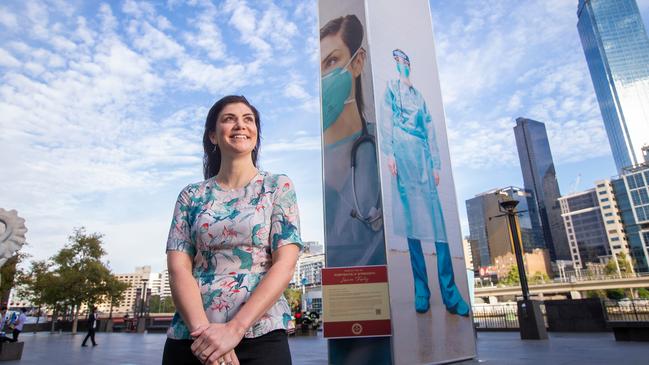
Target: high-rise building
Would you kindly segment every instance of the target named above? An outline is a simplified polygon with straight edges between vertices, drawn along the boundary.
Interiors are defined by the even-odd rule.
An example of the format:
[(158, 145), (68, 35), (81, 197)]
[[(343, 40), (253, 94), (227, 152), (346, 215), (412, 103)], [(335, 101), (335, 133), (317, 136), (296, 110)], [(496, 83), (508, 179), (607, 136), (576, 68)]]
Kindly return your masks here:
[(537, 121), (525, 118), (517, 118), (514, 129), (519, 158), (524, 182), (525, 189), (533, 192), (537, 203), (545, 245), (548, 249), (552, 260), (570, 259), (570, 254), (558, 200), (560, 193), (545, 125)]
[(571, 252), (573, 267), (578, 268), (586, 268), (588, 263), (604, 263), (624, 252), (625, 257), (629, 258), (629, 249), (613, 189), (611, 180), (596, 181), (596, 187), (585, 191), (575, 193), (559, 198), (563, 217)]
[[(613, 180), (613, 186), (618, 208), (621, 212), (622, 220), (626, 234), (629, 248), (634, 264), (634, 270), (641, 272), (649, 272), (649, 158), (647, 158), (644, 163), (626, 168), (623, 173), (619, 178)], [(644, 150), (649, 153), (649, 146)]]
[(470, 233), (468, 240), (472, 245), (474, 270), (494, 264), (496, 258), (513, 252), (513, 245), (507, 220), (502, 211), (499, 203), (506, 199), (513, 199), (519, 202), (517, 209), (519, 213), (519, 226), (523, 248), (525, 252), (531, 252), (535, 249), (544, 248), (541, 229), (535, 208), (536, 204), (532, 192), (516, 187), (506, 187), (506, 188), (490, 190), (466, 201)]
[(578, 17), (577, 26), (596, 94), (615, 163), (620, 174), (625, 167), (642, 163), (641, 148), (649, 143), (649, 40), (635, 0), (579, 0), (577, 13)]

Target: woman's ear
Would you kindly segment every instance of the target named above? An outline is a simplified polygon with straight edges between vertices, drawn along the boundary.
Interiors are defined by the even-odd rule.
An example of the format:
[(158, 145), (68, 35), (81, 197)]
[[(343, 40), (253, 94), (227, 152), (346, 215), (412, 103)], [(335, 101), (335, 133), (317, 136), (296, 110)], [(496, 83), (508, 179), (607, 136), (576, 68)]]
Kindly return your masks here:
[(213, 131), (209, 132), (209, 138), (213, 145), (218, 145), (216, 137), (216, 130), (211, 130)]
[(355, 58), (352, 62), (351, 65), (351, 69), (353, 77), (354, 78), (358, 77), (362, 73), (364, 66), (366, 56), (366, 52), (364, 48), (360, 48)]

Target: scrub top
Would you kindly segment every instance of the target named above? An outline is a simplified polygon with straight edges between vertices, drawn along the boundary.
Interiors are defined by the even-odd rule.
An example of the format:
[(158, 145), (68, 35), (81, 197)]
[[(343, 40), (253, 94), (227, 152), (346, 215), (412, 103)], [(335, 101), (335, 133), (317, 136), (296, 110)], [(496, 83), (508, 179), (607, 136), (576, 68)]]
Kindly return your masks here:
[[(368, 265), (382, 265), (386, 263), (386, 257), (382, 222), (378, 222), (374, 227), (350, 215), (355, 208), (352, 186), (351, 152), (354, 142), (361, 135), (361, 131), (337, 142), (324, 146), (325, 228), (325, 235), (327, 251), (327, 266), (332, 267)], [(380, 193), (380, 186), (375, 145), (368, 143), (363, 143), (357, 152), (356, 179), (356, 193), (361, 213), (366, 216), (372, 209), (376, 209), (377, 199)], [(375, 134), (373, 124), (368, 124), (368, 130), (371, 135)]]
[(382, 111), (382, 150), (385, 154), (394, 158), (397, 168), (396, 184), (403, 207), (404, 217), (394, 215), (394, 219), (405, 219), (406, 234), (409, 238), (439, 242), (447, 242), (443, 213), (434, 175), (440, 173), (441, 163), (433, 121), (422, 94), (414, 87), (403, 84), (398, 80), (390, 80), (387, 85), (384, 97)]
[[(167, 251), (180, 251), (189, 255), (194, 263), (192, 273), (199, 286), (204, 310), (210, 323), (224, 323), (232, 319), (245, 303), (272, 265), (272, 255), (279, 247), (289, 244), (302, 245), (299, 230), (299, 216), (295, 192), (291, 181), (286, 175), (276, 175), (261, 171), (244, 187), (235, 189), (224, 189), (219, 186), (214, 177), (199, 183), (189, 185), (181, 191), (176, 204), (167, 244)], [(291, 316), (288, 304), (283, 294), (277, 301), (245, 334), (246, 338), (258, 337), (276, 329), (286, 329)], [(189, 331), (180, 314), (176, 311), (166, 336), (173, 339), (191, 339)]]

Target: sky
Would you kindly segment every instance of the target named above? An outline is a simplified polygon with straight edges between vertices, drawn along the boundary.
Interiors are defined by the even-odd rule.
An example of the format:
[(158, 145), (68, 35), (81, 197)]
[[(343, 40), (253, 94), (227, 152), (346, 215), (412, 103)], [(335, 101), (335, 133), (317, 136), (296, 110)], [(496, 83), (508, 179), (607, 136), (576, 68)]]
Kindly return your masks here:
[[(166, 239), (177, 194), (185, 185), (202, 180), (202, 133), (207, 110), (225, 94), (243, 94), (260, 110), (262, 127), (261, 169), (290, 175), (296, 186), (304, 241), (323, 241), (322, 188), (319, 107), (319, 72), (317, 6), (316, 0), (297, 1), (157, 1), (9, 0), (0, 5), (0, 208), (15, 209), (26, 220), (28, 245), (22, 249), (36, 259), (46, 259), (61, 249), (76, 226), (103, 233), (109, 266), (117, 273), (133, 272), (136, 266), (151, 265), (155, 272), (164, 269)], [(464, 236), (469, 234), (464, 201), (491, 188), (523, 185), (513, 132), (516, 116), (545, 121), (561, 190), (564, 194), (593, 187), (593, 181), (615, 175), (615, 169), (576, 27), (577, 0), (481, 1), (430, 1), (459, 213)], [(645, 23), (649, 29), (649, 0), (637, 0)]]

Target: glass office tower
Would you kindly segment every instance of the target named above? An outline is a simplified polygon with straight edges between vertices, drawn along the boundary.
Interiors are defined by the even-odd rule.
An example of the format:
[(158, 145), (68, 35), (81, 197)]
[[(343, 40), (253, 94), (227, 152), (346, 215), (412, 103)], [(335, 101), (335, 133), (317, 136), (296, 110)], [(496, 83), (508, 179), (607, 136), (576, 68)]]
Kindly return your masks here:
[(649, 41), (635, 0), (579, 0), (578, 9), (578, 22), (577, 26), (612, 152), (619, 174), (626, 167), (639, 164), (643, 161), (641, 148), (649, 143)]
[(561, 196), (557, 180), (548, 138), (544, 123), (525, 118), (517, 118), (514, 129), (519, 158), (524, 182), (525, 189), (533, 192), (538, 208), (545, 245), (548, 249), (552, 260), (570, 260), (570, 253), (558, 199)]

